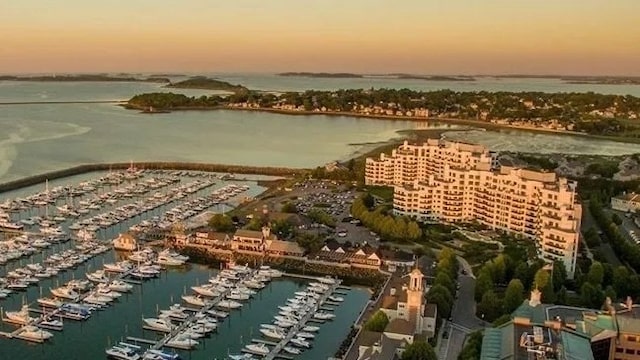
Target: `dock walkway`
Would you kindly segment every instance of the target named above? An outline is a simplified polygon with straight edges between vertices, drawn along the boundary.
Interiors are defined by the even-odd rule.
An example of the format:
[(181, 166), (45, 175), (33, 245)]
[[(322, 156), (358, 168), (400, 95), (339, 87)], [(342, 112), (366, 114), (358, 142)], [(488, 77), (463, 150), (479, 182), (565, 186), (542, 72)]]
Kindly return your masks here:
[[(306, 324), (310, 320), (314, 317), (315, 311), (310, 311), (303, 317), (302, 317), (298, 323), (289, 329), (287, 336), (280, 341), (264, 358), (264, 360), (272, 360), (278, 358), (282, 358), (281, 352), (284, 348)], [(341, 281), (337, 280), (334, 284), (330, 285), (330, 289), (325, 292), (322, 295), (318, 300), (316, 308), (320, 308), (325, 302), (330, 297), (340, 285)], [(317, 277), (312, 277), (312, 279), (317, 280)]]

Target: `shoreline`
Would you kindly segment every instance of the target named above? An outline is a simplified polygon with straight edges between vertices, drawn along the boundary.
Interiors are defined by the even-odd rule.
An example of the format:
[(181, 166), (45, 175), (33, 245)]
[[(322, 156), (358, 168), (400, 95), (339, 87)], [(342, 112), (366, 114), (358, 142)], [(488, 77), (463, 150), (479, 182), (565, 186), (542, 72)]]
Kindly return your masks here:
[[(146, 114), (163, 113), (178, 111), (212, 111), (221, 110), (274, 113), (285, 115), (301, 116), (322, 115), (336, 117), (351, 117), (375, 120), (440, 123), (472, 126), (477, 129), (465, 129), (468, 131), (481, 129), (494, 131), (507, 130), (546, 134), (553, 134), (567, 136), (575, 136), (605, 140), (623, 143), (640, 143), (640, 138), (619, 137), (602, 135), (595, 135), (572, 131), (520, 126), (513, 125), (489, 123), (484, 121), (468, 119), (407, 116), (365, 114), (349, 112), (306, 111), (288, 110), (268, 108), (244, 108), (224, 106), (206, 107), (178, 107), (171, 109), (160, 109), (155, 112), (144, 111), (147, 109), (138, 106), (126, 104), (119, 104), (129, 110), (137, 110)], [(454, 132), (457, 129), (447, 129)], [(406, 129), (409, 130), (420, 130), (418, 129)]]

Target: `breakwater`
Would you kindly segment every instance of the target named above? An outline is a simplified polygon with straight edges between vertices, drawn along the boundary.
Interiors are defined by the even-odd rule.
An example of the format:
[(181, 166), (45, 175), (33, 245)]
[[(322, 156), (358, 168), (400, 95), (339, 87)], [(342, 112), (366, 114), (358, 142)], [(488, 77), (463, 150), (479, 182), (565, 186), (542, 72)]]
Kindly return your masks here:
[[(238, 174), (251, 174), (273, 176), (296, 176), (309, 170), (302, 169), (279, 167), (266, 167), (203, 163), (183, 162), (136, 162), (135, 166), (140, 169), (194, 171), (215, 172)], [(128, 169), (131, 165), (130, 163), (95, 163), (93, 164), (86, 164), (27, 177), (20, 179), (0, 184), (0, 193), (42, 183), (48, 180), (58, 179), (70, 176), (99, 171), (116, 170)]]

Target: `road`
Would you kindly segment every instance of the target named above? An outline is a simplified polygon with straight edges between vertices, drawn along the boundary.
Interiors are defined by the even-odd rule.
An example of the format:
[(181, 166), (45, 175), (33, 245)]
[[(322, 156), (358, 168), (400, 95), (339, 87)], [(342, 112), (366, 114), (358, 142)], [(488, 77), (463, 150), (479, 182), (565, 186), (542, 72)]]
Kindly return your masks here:
[[(475, 279), (472, 273), (467, 270), (467, 275), (459, 275), (458, 280), (460, 287), (452, 311), (451, 321), (446, 321), (442, 333), (448, 334), (447, 338), (441, 338), (439, 342), (437, 351), (438, 359), (449, 360), (456, 360), (462, 349), (467, 335), (476, 330), (484, 328), (488, 324), (475, 316), (475, 310), (476, 306), (474, 298), (475, 286)], [(466, 271), (466, 266), (462, 266)]]

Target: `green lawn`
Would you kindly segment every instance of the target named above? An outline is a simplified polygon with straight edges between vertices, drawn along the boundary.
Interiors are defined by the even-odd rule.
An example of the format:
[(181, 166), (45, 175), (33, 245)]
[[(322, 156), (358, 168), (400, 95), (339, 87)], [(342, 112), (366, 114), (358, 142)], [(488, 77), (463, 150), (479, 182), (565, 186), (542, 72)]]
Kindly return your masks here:
[(391, 187), (375, 186), (368, 186), (367, 188), (366, 186), (366, 191), (370, 193), (372, 196), (381, 198), (382, 199), (386, 202), (391, 202), (393, 198), (393, 188)]

